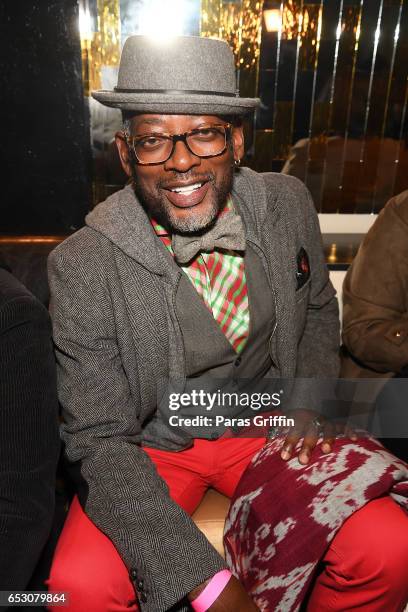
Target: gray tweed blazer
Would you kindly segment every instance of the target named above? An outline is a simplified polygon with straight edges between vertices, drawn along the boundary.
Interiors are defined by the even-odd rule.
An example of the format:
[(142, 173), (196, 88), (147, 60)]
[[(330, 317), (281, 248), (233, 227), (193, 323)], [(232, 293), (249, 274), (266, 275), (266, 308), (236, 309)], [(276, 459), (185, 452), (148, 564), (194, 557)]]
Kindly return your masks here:
[[(140, 446), (144, 424), (156, 412), (156, 384), (158, 379), (169, 376), (182, 379), (185, 373), (183, 343), (174, 310), (174, 297), (181, 272), (154, 233), (145, 213), (129, 185), (95, 208), (87, 217), (86, 226), (66, 240), (51, 253), (49, 260), (51, 308), (58, 365), (59, 395), (64, 415), (62, 433), (68, 459), (75, 470), (81, 503), (89, 517), (113, 542), (128, 567), (139, 592), (142, 611), (161, 612), (175, 606), (180, 610), (189, 609), (182, 600), (187, 593), (224, 566), (224, 562), (182, 509), (169, 498), (167, 487)], [(324, 260), (317, 216), (309, 195), (302, 183), (292, 177), (272, 173), (261, 175), (243, 167), (234, 180), (233, 198), (245, 224), (247, 238), (264, 254), (275, 295), (277, 323), (271, 356), (283, 377), (336, 377), (338, 373), (339, 324), (337, 302)], [(296, 279), (299, 251), (303, 248), (308, 253), (311, 272), (309, 280), (298, 291)], [(169, 450), (181, 450), (174, 444)]]

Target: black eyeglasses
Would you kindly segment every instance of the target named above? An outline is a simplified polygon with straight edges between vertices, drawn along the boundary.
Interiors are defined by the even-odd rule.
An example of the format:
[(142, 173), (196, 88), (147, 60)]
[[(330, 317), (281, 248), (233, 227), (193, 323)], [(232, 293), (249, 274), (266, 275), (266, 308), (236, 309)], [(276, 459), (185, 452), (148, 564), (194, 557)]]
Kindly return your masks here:
[(182, 141), (190, 152), (194, 155), (201, 158), (210, 158), (223, 154), (231, 137), (231, 132), (232, 124), (225, 124), (203, 126), (181, 134), (153, 133), (131, 136), (125, 135), (126, 141), (129, 147), (133, 150), (137, 163), (141, 165), (152, 165), (165, 163), (173, 154), (177, 142)]

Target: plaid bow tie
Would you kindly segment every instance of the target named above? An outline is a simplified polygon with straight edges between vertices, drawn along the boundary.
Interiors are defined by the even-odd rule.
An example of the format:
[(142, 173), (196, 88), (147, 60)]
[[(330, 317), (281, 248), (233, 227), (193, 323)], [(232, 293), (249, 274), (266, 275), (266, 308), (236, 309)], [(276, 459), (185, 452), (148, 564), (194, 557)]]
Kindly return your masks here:
[(245, 230), (240, 216), (232, 212), (224, 215), (220, 215), (210, 230), (200, 235), (183, 235), (173, 234), (172, 239), (172, 248), (176, 259), (178, 263), (183, 264), (189, 262), (198, 252), (212, 252), (216, 248), (225, 250), (236, 251), (244, 251), (246, 243), (245, 238)]

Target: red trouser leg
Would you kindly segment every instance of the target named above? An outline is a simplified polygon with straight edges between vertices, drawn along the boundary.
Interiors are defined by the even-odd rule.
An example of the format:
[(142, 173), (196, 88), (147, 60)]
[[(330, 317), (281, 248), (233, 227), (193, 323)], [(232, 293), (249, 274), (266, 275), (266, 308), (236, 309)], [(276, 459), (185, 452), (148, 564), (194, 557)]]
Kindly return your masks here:
[[(62, 533), (58, 542), (48, 583), (48, 590), (68, 593), (69, 604), (62, 609), (73, 612), (133, 612), (139, 609), (135, 603), (129, 607), (130, 602), (135, 601), (136, 596), (125, 565), (109, 538), (102, 533), (92, 522), (83, 511), (76, 496), (71, 505)], [(60, 612), (61, 608), (49, 606), (48, 610)]]
[(408, 602), (408, 515), (388, 496), (370, 502), (350, 517), (344, 524), (335, 537), (324, 558), (325, 568), (316, 580), (307, 608), (308, 612), (350, 612), (354, 610), (361, 612), (401, 612)]
[[(129, 602), (134, 601), (136, 596), (126, 567), (110, 539), (101, 532), (84, 513), (76, 497), (70, 508), (69, 513), (57, 546), (48, 583), (49, 591), (63, 591), (69, 593), (69, 605), (63, 608), (67, 612), (134, 612), (139, 609), (135, 603), (129, 607)], [(237, 440), (232, 445), (230, 440), (209, 441), (196, 440), (193, 448), (178, 453), (174, 453), (145, 448), (154, 463), (161, 477), (167, 482), (171, 498), (191, 514), (200, 502), (208, 486), (213, 485), (227, 495), (231, 496), (245, 468), (254, 454), (262, 446), (263, 441), (258, 439)], [(60, 612), (60, 608), (50, 606), (47, 610)]]

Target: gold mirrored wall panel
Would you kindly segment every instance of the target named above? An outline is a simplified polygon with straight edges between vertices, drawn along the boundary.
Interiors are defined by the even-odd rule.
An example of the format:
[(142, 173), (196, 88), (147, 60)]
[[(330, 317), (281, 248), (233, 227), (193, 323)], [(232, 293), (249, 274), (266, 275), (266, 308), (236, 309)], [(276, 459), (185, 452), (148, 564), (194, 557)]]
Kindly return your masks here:
[[(308, 159), (304, 169), (304, 180), (313, 196), (316, 207), (320, 209), (322, 204), (323, 184), (327, 163), (327, 154), (328, 140), (333, 119), (334, 91), (340, 51), (340, 35), (342, 24), (341, 20), (342, 14), (342, 2), (339, 0), (326, 5), (323, 12), (323, 5), (320, 6), (319, 18), (321, 23), (320, 35), (318, 41), (318, 51), (315, 57), (313, 76), (313, 84), (310, 111), (309, 136), (307, 155)], [(334, 26), (336, 30), (336, 36), (332, 36)]]
[[(331, 85), (329, 103), (329, 118), (327, 130), (324, 134), (325, 140), (323, 170), (320, 185), (319, 197), (315, 200), (318, 210), (325, 212), (336, 212), (341, 209), (345, 185), (343, 184), (345, 164), (350, 139), (356, 129), (352, 125), (361, 126), (362, 117), (355, 119), (352, 113), (352, 107), (356, 92), (357, 61), (360, 43), (363, 6), (363, 1), (352, 2), (344, 0), (339, 6), (339, 18), (336, 24), (336, 47), (333, 60)], [(356, 161), (356, 149), (360, 146), (354, 143), (354, 155), (352, 155), (352, 163)], [(349, 194), (345, 195), (346, 202), (351, 201)]]
[(257, 96), (258, 76), (261, 36), (262, 10), (262, 2), (251, 0), (222, 1), (218, 0), (201, 0), (201, 36), (220, 38), (228, 42), (234, 52), (237, 70), (237, 78), (240, 94), (245, 97), (253, 97)]
[[(350, 135), (359, 140), (358, 161), (352, 160), (345, 154), (345, 173), (341, 210), (371, 213), (381, 208), (394, 192), (398, 164), (405, 161), (404, 149), (397, 153), (400, 148), (398, 133), (401, 129), (401, 118), (396, 131), (388, 120), (392, 84), (395, 79), (396, 60), (398, 48), (401, 41), (400, 33), (402, 24), (406, 26), (406, 12), (403, 2), (384, 0), (376, 4), (376, 14), (370, 16), (363, 11), (360, 53), (357, 60), (356, 89), (352, 107), (352, 117), (360, 117), (361, 129)], [(353, 205), (344, 199), (344, 194), (349, 194)], [(406, 57), (405, 59), (404, 81), (407, 77)], [(400, 82), (400, 87), (404, 88), (404, 83)]]
[[(271, 130), (272, 161), (270, 169), (297, 175), (310, 188), (317, 209), (324, 212), (376, 212), (395, 193), (408, 188), (406, 159), (407, 155), (407, 98), (408, 52), (407, 0), (328, 0), (320, 3), (288, 0), (280, 3), (280, 27), (270, 32), (263, 23), (260, 65), (259, 91), (263, 104), (256, 123), (259, 130)], [(254, 167), (265, 167), (263, 161), (254, 160)], [(273, 3), (263, 3), (265, 12)]]
[(318, 76), (322, 71), (318, 71), (322, 33), (322, 25), (323, 1), (319, 3), (310, 3), (304, 2), (301, 7), (299, 28), (300, 32), (299, 55), (299, 65), (294, 112), (294, 127), (293, 138), (294, 142), (300, 142), (303, 137), (304, 126), (306, 126), (307, 134), (307, 154), (308, 162), (305, 166), (303, 180), (311, 189), (314, 182), (315, 176), (320, 176), (320, 157), (319, 152), (321, 148), (318, 144), (318, 139), (312, 137), (313, 120), (315, 113), (315, 106), (317, 99)]
[(84, 89), (87, 96), (91, 90), (102, 88), (102, 71), (106, 68), (117, 68), (119, 64), (121, 46), (120, 41), (120, 9), (119, 0), (80, 0), (79, 12), (81, 43), (83, 58)]
[(84, 93), (88, 100), (90, 116), (91, 140), (93, 164), (92, 188), (94, 205), (101, 201), (126, 182), (126, 177), (122, 170), (114, 142), (114, 133), (121, 128), (121, 115), (119, 110), (104, 107), (95, 101), (89, 94), (92, 90), (113, 88), (116, 83), (117, 72), (120, 60), (121, 42), (120, 0), (80, 0), (79, 11), (79, 23), (83, 61)]
[(256, 130), (255, 135), (255, 146), (256, 156), (251, 165), (257, 172), (269, 172), (273, 164), (273, 131), (269, 128), (264, 130)]
[(201, 36), (212, 38), (221, 38), (222, 34), (222, 22), (223, 4), (222, 0), (201, 0), (200, 31)]
[[(377, 123), (373, 128), (380, 133), (376, 181), (371, 208), (373, 212), (377, 212), (382, 206), (384, 200), (388, 200), (394, 193), (398, 193), (407, 188), (408, 158), (406, 124), (405, 126), (407, 95), (407, 74), (406, 63), (408, 59), (408, 39), (402, 34), (408, 32), (408, 6), (401, 1), (390, 3), (385, 3), (385, 10), (387, 17), (391, 22), (387, 30), (392, 33), (392, 28), (395, 24), (393, 36), (388, 36), (384, 42), (383, 54), (389, 58), (389, 70), (381, 71), (382, 66), (379, 67), (379, 78), (385, 82), (380, 84), (384, 91), (383, 112), (378, 114)], [(390, 175), (390, 180), (386, 185), (382, 186), (382, 177), (385, 172)]]

